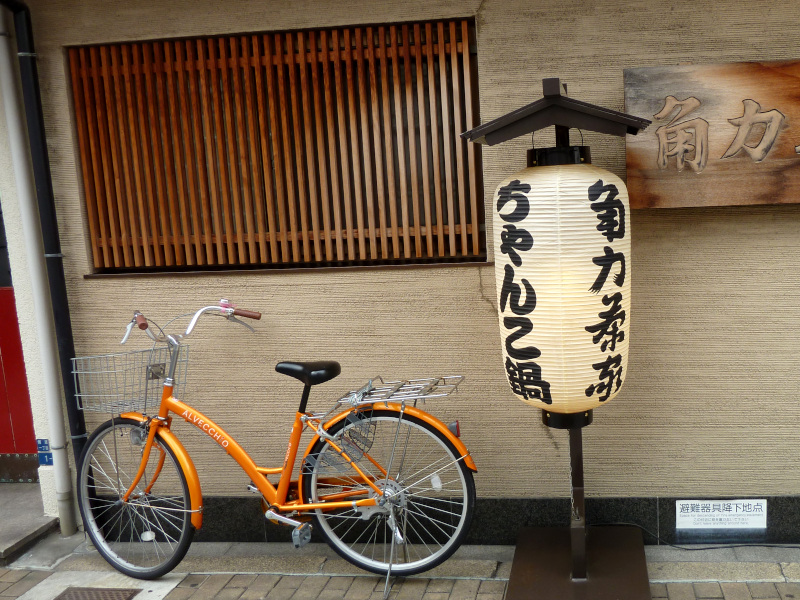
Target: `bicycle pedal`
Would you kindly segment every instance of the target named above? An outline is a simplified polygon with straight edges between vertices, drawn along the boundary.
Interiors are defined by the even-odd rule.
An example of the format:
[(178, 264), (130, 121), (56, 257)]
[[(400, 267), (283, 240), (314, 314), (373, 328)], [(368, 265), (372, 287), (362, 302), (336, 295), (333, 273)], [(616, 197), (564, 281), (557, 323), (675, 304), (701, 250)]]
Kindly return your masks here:
[(295, 548), (300, 548), (310, 542), (312, 526), (308, 523), (302, 523), (292, 531), (292, 540)]

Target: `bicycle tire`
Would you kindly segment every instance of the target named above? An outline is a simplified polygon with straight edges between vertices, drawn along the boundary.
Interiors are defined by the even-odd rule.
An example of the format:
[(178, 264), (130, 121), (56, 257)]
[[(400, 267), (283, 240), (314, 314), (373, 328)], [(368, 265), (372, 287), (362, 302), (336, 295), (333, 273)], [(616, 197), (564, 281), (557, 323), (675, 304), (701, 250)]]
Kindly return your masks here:
[[(89, 438), (81, 458), (77, 486), (79, 507), (86, 532), (102, 557), (118, 571), (137, 579), (154, 579), (167, 573), (176, 567), (186, 554), (195, 531), (191, 523), (191, 502), (186, 477), (172, 449), (156, 434), (144, 475), (127, 503), (121, 501), (139, 468), (147, 430), (140, 421), (124, 418), (114, 418), (100, 425)], [(156, 476), (157, 466), (163, 454), (163, 466)], [(145, 489), (155, 479), (150, 491)]]
[[(349, 508), (332, 511), (317, 510), (312, 513), (314, 523), (328, 543), (339, 555), (364, 570), (385, 575), (391, 566), (392, 574), (406, 576), (426, 571), (440, 564), (455, 552), (469, 529), (475, 502), (475, 488), (472, 473), (459, 459), (459, 453), (445, 435), (421, 419), (389, 410), (369, 409), (351, 414), (328, 430), (340, 447), (389, 498), (384, 507)], [(326, 496), (347, 493), (347, 501), (377, 495), (329, 443), (320, 439), (303, 462), (303, 495), (307, 502), (323, 502)], [(393, 474), (388, 479), (371, 461), (381, 464)]]

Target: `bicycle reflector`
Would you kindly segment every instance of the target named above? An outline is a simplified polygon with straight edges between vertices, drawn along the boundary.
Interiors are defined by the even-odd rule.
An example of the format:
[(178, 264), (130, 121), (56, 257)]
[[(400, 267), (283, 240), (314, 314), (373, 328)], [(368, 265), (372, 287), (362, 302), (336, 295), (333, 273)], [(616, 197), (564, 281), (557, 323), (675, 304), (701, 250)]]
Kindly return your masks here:
[(448, 429), (458, 438), (460, 438), (460, 427), (459, 422), (460, 421), (456, 420), (447, 425)]

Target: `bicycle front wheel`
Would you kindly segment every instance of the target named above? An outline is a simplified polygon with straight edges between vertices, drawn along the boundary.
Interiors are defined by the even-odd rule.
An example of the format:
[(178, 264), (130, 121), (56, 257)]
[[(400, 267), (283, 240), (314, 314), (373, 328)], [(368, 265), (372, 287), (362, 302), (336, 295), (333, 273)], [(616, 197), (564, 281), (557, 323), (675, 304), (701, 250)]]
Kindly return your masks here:
[(194, 528), (191, 524), (191, 503), (185, 476), (174, 452), (156, 435), (143, 476), (126, 503), (123, 498), (139, 469), (147, 436), (147, 429), (139, 422), (131, 419), (115, 418), (98, 427), (89, 438), (83, 454), (78, 474), (78, 502), (86, 531), (99, 552), (114, 568), (127, 575), (141, 579), (152, 579), (168, 573), (183, 559), (193, 538)]
[[(454, 446), (441, 432), (418, 418), (388, 410), (368, 410), (352, 413), (329, 430), (336, 443), (364, 473), (367, 479), (360, 477), (346, 459), (324, 440), (317, 442), (304, 463), (303, 490), (307, 502), (350, 501), (370, 497), (382, 497), (382, 506), (315, 511), (314, 520), (332, 548), (345, 559), (370, 572), (386, 575), (390, 565), (393, 575), (412, 575), (432, 568), (444, 561), (458, 548), (469, 527), (475, 500), (475, 488), (472, 473), (464, 464)], [(381, 491), (380, 496), (366, 481), (372, 481)]]

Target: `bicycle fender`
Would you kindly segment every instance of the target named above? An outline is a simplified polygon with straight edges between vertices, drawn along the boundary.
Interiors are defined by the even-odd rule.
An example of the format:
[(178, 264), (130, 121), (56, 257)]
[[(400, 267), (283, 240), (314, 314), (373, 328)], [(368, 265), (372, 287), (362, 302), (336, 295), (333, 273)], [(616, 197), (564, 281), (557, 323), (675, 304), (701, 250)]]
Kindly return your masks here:
[[(200, 529), (202, 525), (202, 493), (199, 478), (196, 469), (190, 456), (178, 438), (168, 429), (162, 427), (158, 433), (163, 442), (174, 452), (186, 478), (190, 496), (191, 508), (191, 522), (195, 529)], [(139, 413), (122, 413), (121, 417), (144, 422), (148, 419)]]
[[(451, 432), (449, 428), (437, 418), (426, 412), (416, 408), (406, 406), (404, 413), (415, 417), (432, 426), (440, 432), (453, 444), (463, 461), (466, 467), (472, 471), (477, 473), (477, 468), (468, 450), (463, 442)], [(376, 409), (393, 411), (399, 413), (402, 407), (398, 404), (381, 402), (373, 405)], [(352, 411), (348, 410), (336, 415), (323, 425), (325, 429), (344, 419)], [(319, 439), (319, 435), (315, 435), (304, 453), (303, 458), (305, 458)]]

